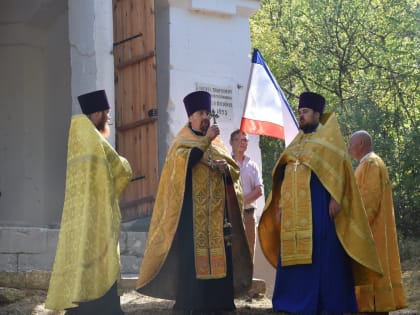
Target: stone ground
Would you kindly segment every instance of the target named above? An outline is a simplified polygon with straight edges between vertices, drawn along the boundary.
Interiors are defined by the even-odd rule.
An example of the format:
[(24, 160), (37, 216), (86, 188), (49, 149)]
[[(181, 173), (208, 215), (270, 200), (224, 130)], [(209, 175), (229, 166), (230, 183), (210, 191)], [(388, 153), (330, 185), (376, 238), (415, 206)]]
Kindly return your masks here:
[[(121, 301), (123, 310), (126, 315), (148, 314), (151, 315), (168, 315), (172, 313), (171, 310), (173, 302), (171, 301), (156, 299), (141, 295), (134, 291), (123, 294)], [(64, 312), (53, 312), (44, 309), (43, 304), (46, 296), (46, 292), (42, 290), (32, 290), (32, 292), (28, 292), (28, 296), (19, 302), (6, 306), (0, 308), (0, 314), (21, 315), (25, 314), (40, 315), (62, 315)], [(237, 299), (235, 302), (237, 309), (236, 314), (269, 314), (271, 311), (271, 302), (266, 296), (261, 296), (248, 301), (245, 299)]]
[[(420, 315), (420, 255), (402, 263), (404, 286), (407, 294), (408, 302), (408, 308), (400, 311), (392, 312), (391, 315)], [(155, 315), (164, 315), (171, 314), (171, 309), (174, 302), (171, 301), (156, 299), (141, 295), (134, 291), (129, 291), (123, 295), (121, 301), (124, 312), (128, 315), (146, 314)], [(16, 302), (11, 304), (0, 304), (0, 314), (21, 315), (62, 315), (64, 312), (54, 312), (45, 310), (44, 303), (46, 295), (46, 291), (42, 290), (27, 290), (21, 292), (22, 298)], [(251, 299), (247, 298), (241, 298), (234, 300), (237, 307), (236, 315), (247, 314), (275, 314), (271, 309), (271, 301), (269, 296), (265, 296), (260, 294)]]

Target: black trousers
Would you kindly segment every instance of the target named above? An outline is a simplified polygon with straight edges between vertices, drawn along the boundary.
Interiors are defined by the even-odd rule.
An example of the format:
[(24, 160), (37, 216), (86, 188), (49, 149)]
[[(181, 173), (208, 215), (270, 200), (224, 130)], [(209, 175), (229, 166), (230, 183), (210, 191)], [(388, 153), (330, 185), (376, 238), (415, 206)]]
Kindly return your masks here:
[(120, 297), (117, 292), (117, 283), (113, 283), (115, 284), (101, 297), (97, 299), (91, 301), (85, 302), (81, 302), (78, 307), (69, 309), (66, 310), (65, 315), (92, 315), (96, 314), (107, 315), (123, 315), (124, 313), (121, 308), (120, 301)]

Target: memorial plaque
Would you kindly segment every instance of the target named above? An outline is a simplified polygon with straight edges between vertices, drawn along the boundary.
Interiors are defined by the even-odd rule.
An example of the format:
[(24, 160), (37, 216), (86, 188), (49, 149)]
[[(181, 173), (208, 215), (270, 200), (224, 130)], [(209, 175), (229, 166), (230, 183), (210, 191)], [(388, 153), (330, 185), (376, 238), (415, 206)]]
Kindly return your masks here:
[(196, 83), (196, 90), (208, 91), (211, 95), (212, 105), (211, 103), (212, 109), (218, 116), (217, 121), (222, 122), (231, 123), (233, 119), (233, 92), (232, 87), (228, 86), (221, 86), (213, 85), (205, 83)]

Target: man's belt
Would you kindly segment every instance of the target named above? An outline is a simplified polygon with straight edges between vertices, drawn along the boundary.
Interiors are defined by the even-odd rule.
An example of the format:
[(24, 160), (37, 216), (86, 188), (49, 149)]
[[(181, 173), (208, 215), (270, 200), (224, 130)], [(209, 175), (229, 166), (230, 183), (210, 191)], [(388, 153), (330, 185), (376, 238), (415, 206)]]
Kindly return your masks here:
[(248, 209), (244, 209), (245, 213), (251, 213), (256, 209), (254, 208), (246, 208)]

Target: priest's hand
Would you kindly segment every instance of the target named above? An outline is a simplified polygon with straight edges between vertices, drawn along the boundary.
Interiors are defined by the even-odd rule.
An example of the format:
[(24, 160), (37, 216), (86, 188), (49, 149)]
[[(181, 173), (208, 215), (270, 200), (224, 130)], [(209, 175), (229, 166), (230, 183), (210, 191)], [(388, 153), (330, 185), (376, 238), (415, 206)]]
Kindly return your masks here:
[(280, 225), (281, 221), (282, 209), (281, 207), (278, 207), (276, 214), (276, 224)]
[(337, 201), (336, 201), (332, 198), (330, 199), (329, 208), (329, 215), (331, 219), (334, 219), (336, 217), (340, 210), (340, 206)]
[(215, 139), (220, 133), (220, 130), (217, 124), (215, 124), (211, 126), (207, 129), (206, 135), (210, 140), (211, 141)]
[(227, 161), (224, 159), (220, 159), (222, 160), (216, 160), (214, 161), (216, 166), (219, 170), (219, 171), (223, 173), (227, 170), (228, 166)]

